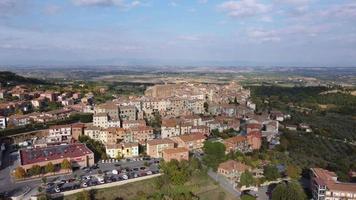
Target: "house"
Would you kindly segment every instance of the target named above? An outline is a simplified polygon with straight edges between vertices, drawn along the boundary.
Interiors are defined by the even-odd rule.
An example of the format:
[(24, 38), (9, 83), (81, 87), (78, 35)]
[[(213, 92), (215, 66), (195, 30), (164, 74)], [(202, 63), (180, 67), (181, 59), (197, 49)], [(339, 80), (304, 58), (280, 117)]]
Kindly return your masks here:
[(206, 137), (204, 133), (196, 133), (192, 134), (183, 135), (176, 137), (174, 137), (170, 138), (178, 144), (178, 147), (184, 147), (190, 150), (193, 150), (202, 149), (203, 146), (206, 139)]
[(270, 118), (276, 120), (280, 122), (283, 122), (284, 120), (284, 114), (282, 112), (278, 111), (271, 111), (270, 114)]
[(239, 181), (241, 174), (245, 172), (246, 170), (250, 170), (252, 169), (248, 166), (240, 162), (238, 162), (234, 160), (229, 160), (225, 162), (219, 164), (217, 172), (223, 176), (230, 180), (235, 180)]
[(285, 125), (285, 128), (291, 131), (297, 131), (297, 126), (295, 125)]
[(187, 148), (183, 147), (177, 147), (179, 148), (164, 149), (162, 152), (163, 157), (164, 161), (168, 162), (174, 159), (179, 161), (184, 160), (189, 160), (189, 150)]
[(178, 120), (176, 119), (164, 119), (162, 120), (161, 131), (161, 138), (166, 138), (178, 136), (180, 135), (180, 124)]
[(126, 158), (135, 157), (139, 156), (139, 144), (137, 143), (121, 143), (117, 144), (110, 144), (106, 145), (106, 154), (111, 158)]
[(309, 125), (304, 123), (300, 123), (299, 126), (300, 129), (308, 133), (312, 132), (312, 130)]
[(234, 152), (239, 151), (244, 153), (247, 152), (251, 151), (250, 146), (248, 142), (247, 137), (240, 135), (238, 135), (224, 140), (223, 143), (224, 144), (226, 149), (226, 153), (228, 153), (232, 151)]
[(168, 138), (163, 138), (165, 139), (157, 139), (151, 140), (147, 142), (147, 146), (146, 151), (148, 156), (155, 158), (162, 158), (163, 156), (163, 152), (161, 152), (165, 149), (171, 149), (175, 147), (175, 142), (172, 140)]
[(19, 126), (25, 126), (32, 123), (31, 120), (32, 122), (30, 115), (13, 115), (9, 117), (8, 118), (8, 125)]

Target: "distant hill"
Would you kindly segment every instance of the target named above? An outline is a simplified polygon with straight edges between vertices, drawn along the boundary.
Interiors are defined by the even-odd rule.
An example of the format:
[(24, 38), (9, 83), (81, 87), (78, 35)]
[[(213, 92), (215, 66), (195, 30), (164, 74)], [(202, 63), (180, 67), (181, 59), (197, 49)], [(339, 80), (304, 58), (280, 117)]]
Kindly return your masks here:
[(33, 78), (28, 78), (21, 76), (18, 75), (12, 72), (6, 71), (0, 71), (0, 82), (2, 86), (12, 85), (25, 84), (49, 84), (49, 83), (43, 80), (41, 80)]

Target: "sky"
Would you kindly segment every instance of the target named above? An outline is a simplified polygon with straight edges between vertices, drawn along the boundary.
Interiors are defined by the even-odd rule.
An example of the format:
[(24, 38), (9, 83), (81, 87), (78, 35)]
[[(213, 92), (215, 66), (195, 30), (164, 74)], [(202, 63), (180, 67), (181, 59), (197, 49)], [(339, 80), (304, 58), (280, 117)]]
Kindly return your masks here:
[(139, 65), (234, 66), (281, 66), (356, 67), (356, 0), (189, 0), (24, 0), (0, 0), (0, 65)]

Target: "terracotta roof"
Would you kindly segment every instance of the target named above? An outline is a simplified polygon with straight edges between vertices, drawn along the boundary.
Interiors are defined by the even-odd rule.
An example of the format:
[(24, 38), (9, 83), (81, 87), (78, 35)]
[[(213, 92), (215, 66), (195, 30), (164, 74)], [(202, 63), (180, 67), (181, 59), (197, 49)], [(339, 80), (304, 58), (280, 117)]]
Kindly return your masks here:
[(164, 148), (163, 153), (169, 154), (182, 153), (189, 152), (189, 150), (187, 148), (183, 147), (179, 147), (177, 148), (165, 149)]
[(194, 133), (196, 134), (191, 134), (183, 135), (179, 136), (180, 139), (185, 142), (192, 141), (201, 140), (205, 140), (206, 138), (204, 134), (202, 133)]
[(227, 171), (230, 171), (235, 170), (240, 172), (244, 172), (245, 170), (249, 170), (250, 168), (250, 167), (240, 162), (238, 162), (234, 160), (228, 160), (228, 161), (221, 163), (218, 168), (223, 169)]
[(174, 141), (168, 138), (163, 138), (165, 139), (156, 139), (148, 141), (147, 144), (152, 145), (167, 144), (174, 143)]
[(231, 138), (225, 139), (224, 142), (229, 143), (237, 143), (244, 142), (246, 141), (246, 137), (239, 135), (237, 136), (235, 136)]
[(162, 126), (167, 127), (173, 127), (177, 126), (178, 122), (178, 120), (176, 119), (163, 119), (162, 122)]
[(317, 178), (315, 180), (321, 185), (326, 185), (327, 188), (332, 191), (337, 191), (352, 192), (356, 192), (356, 184), (354, 183), (347, 183), (339, 182), (335, 179), (337, 179), (337, 175), (333, 172), (320, 168), (312, 168), (311, 170), (313, 171)]
[(93, 152), (83, 144), (79, 143), (75, 143), (75, 144), (64, 145), (60, 145), (48, 147), (40, 148), (28, 149), (24, 149), (20, 150), (20, 154), (21, 162), (22, 165), (33, 164), (40, 162), (68, 158), (73, 158), (82, 156), (90, 154), (94, 153)]

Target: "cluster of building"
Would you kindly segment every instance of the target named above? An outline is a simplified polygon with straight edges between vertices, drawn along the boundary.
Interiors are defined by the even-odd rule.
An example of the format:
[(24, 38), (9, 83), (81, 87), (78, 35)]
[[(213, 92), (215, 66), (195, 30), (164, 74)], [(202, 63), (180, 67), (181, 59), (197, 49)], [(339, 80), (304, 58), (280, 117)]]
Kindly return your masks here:
[[(138, 96), (123, 98), (118, 98), (112, 101), (93, 106), (90, 110), (86, 108), (80, 111), (93, 113), (93, 122), (89, 124), (73, 124), (53, 126), (48, 129), (47, 136), (34, 142), (34, 146), (38, 148), (55, 148), (54, 145), (63, 144), (71, 145), (73, 141), (77, 141), (81, 135), (85, 135), (104, 144), (106, 148), (106, 154), (111, 158), (136, 157), (141, 154), (140, 147), (145, 147), (147, 155), (156, 158), (162, 158), (168, 161), (173, 159), (182, 160), (188, 160), (190, 151), (201, 151), (204, 141), (210, 136), (212, 131), (222, 132), (227, 130), (241, 133), (240, 134), (221, 141), (226, 147), (226, 153), (233, 151), (250, 152), (261, 148), (262, 138), (266, 137), (271, 144), (278, 136), (279, 121), (283, 120), (271, 113), (260, 115), (254, 113), (255, 105), (249, 101), (250, 91), (233, 82), (227, 85), (182, 83), (178, 84), (157, 85), (147, 89), (144, 96)], [(146, 120), (155, 120), (158, 114), (161, 118), (160, 134), (155, 132), (153, 128), (147, 125)]]
[[(81, 93), (66, 92), (40, 91), (39, 90), (33, 91), (28, 87), (24, 85), (19, 85), (9, 89), (0, 89), (0, 99), (8, 100), (0, 104), (0, 128), (2, 129), (10, 127), (24, 126), (33, 123), (43, 123), (68, 118), (71, 113), (85, 110), (86, 107), (92, 103), (93, 94), (88, 94), (82, 97)], [(37, 111), (46, 109), (50, 103), (60, 104), (63, 108), (46, 112), (35, 112)], [(11, 100), (7, 98), (11, 97)]]

